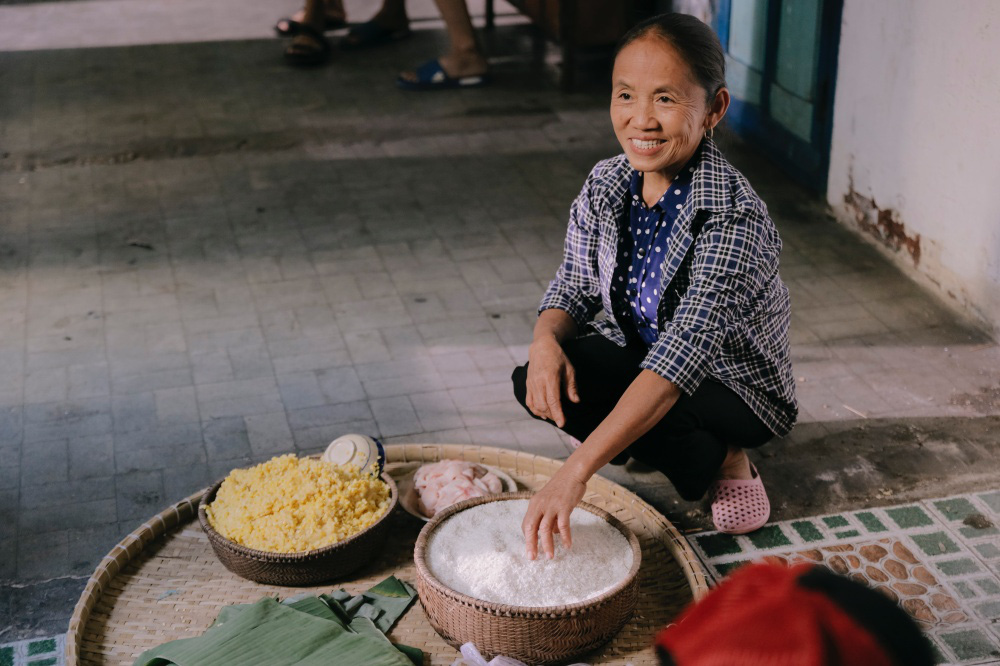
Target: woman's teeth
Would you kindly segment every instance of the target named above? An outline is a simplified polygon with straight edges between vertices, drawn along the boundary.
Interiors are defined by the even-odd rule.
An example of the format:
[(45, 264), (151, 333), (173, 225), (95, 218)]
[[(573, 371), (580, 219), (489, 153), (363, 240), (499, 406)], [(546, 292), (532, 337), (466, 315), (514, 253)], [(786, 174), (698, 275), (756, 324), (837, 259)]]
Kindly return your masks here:
[(648, 150), (654, 148), (664, 142), (661, 140), (650, 140), (646, 141), (642, 140), (632, 139), (631, 141), (636, 148), (642, 150)]

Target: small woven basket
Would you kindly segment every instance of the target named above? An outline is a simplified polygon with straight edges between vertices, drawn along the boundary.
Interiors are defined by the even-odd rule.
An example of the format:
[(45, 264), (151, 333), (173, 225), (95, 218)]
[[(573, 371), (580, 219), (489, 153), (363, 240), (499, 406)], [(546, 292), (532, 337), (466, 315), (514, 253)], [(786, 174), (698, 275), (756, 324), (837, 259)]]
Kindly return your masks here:
[(531, 498), (534, 492), (519, 492), (476, 498), (455, 504), (434, 517), (420, 532), (414, 551), (419, 598), (431, 625), (449, 644), (456, 648), (471, 641), (488, 660), (502, 654), (534, 665), (564, 662), (596, 649), (614, 637), (631, 617), (637, 605), (641, 549), (637, 537), (626, 525), (602, 509), (582, 502), (579, 507), (603, 518), (625, 536), (633, 552), (633, 564), (624, 580), (610, 590), (592, 599), (572, 604), (548, 607), (521, 607), (488, 602), (470, 597), (450, 589), (433, 576), (428, 566), (426, 549), (432, 532), (452, 515), (468, 508), (489, 502)]
[(379, 478), (390, 487), (390, 505), (386, 512), (372, 525), (347, 539), (319, 549), (296, 553), (277, 553), (248, 548), (229, 540), (211, 527), (206, 514), (206, 506), (212, 502), (222, 483), (218, 482), (208, 489), (202, 497), (198, 510), (199, 521), (217, 557), (228, 570), (246, 579), (265, 584), (292, 586), (308, 586), (342, 578), (375, 559), (389, 535), (390, 517), (398, 504), (398, 491), (395, 483), (388, 474), (383, 473)]

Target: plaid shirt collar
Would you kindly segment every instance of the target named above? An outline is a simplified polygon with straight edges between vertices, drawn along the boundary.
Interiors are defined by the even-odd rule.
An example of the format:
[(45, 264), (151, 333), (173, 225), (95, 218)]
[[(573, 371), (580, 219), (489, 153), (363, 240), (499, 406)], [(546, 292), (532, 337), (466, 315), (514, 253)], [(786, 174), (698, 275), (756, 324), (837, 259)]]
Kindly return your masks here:
[[(720, 212), (726, 210), (730, 203), (731, 195), (727, 185), (727, 163), (713, 140), (704, 138), (699, 148), (700, 154), (692, 177), (691, 190), (684, 207), (678, 217), (678, 222), (689, 224), (699, 210), (710, 212)], [(603, 185), (602, 190), (606, 204), (616, 210), (622, 207), (635, 171), (623, 155), (619, 168), (603, 174), (594, 184)]]
[[(700, 147), (694, 154), (682, 167), (662, 194), (663, 196), (647, 209), (651, 211), (663, 211), (662, 202), (671, 189), (684, 188), (685, 192), (690, 187), (694, 172), (700, 162)], [(643, 191), (645, 174), (629, 167), (630, 174), (629, 191), (630, 198), (634, 200), (638, 199), (645, 206)]]

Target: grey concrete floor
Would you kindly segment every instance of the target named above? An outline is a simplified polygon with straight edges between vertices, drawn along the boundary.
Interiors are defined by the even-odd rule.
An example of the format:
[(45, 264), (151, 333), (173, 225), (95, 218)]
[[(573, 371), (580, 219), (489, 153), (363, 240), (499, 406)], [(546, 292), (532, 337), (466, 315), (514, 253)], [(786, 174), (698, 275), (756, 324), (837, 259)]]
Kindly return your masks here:
[[(73, 604), (98, 560), (142, 520), (239, 466), (285, 452), (316, 453), (337, 434), (360, 430), (393, 442), (440, 441), (511, 447), (559, 458), (570, 453), (567, 438), (526, 416), (510, 396), (509, 372), (525, 359), (536, 304), (560, 257), (568, 206), (595, 160), (617, 153), (600, 76), (572, 95), (558, 93), (547, 54), (533, 55), (529, 30), (513, 21), (486, 39), (497, 82), (492, 88), (440, 94), (402, 94), (392, 84), (396, 71), (442, 49), (443, 33), (434, 28), (380, 51), (340, 55), (327, 67), (300, 72), (283, 66), (275, 39), (0, 51), (0, 582), (0, 642), (64, 632)], [(800, 423), (790, 436), (764, 447), (757, 458), (770, 492), (776, 520), (996, 487), (1000, 351), (991, 339), (931, 298), (829, 217), (821, 201), (801, 190), (751, 149), (731, 137), (722, 145), (769, 204), (785, 242), (781, 270), (793, 297), (793, 358), (801, 406)], [(605, 473), (642, 495), (687, 531), (708, 526), (703, 506), (680, 502), (659, 473), (631, 464)]]

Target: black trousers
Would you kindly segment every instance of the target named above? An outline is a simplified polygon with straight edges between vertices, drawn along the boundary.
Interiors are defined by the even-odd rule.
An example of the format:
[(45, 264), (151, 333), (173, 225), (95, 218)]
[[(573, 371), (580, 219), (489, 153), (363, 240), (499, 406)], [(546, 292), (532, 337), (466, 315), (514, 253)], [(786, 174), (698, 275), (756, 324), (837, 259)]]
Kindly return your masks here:
[[(706, 378), (692, 395), (682, 394), (670, 411), (644, 435), (627, 448), (628, 455), (664, 473), (686, 501), (700, 500), (717, 476), (730, 444), (746, 448), (759, 447), (774, 437), (773, 433), (734, 391), (715, 381)], [(641, 371), (639, 364), (646, 355), (645, 346), (633, 345), (622, 348), (597, 333), (565, 342), (564, 350), (575, 369), (580, 403), (572, 403), (563, 394), (562, 405), (567, 424), (561, 430), (583, 442), (609, 414), (625, 391)], [(526, 410), (526, 381), (528, 364), (516, 368), (512, 375), (515, 397)]]

